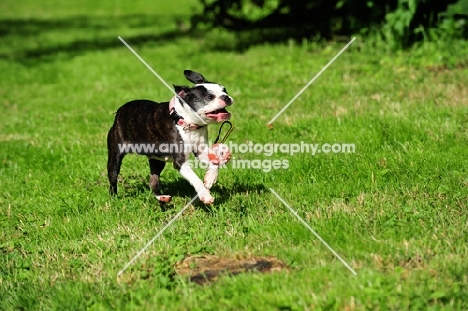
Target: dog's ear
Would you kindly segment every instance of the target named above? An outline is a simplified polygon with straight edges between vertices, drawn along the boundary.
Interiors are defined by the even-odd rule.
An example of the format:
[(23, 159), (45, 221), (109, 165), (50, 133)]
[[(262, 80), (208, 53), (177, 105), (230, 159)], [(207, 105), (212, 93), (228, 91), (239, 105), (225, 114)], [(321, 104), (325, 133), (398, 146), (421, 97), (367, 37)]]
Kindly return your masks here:
[(173, 85), (175, 90), (176, 94), (182, 98), (185, 98), (190, 94), (191, 90), (189, 87), (185, 86), (183, 86)]
[(188, 80), (193, 83), (196, 84), (209, 83), (202, 75), (196, 72), (189, 70), (184, 70), (184, 74), (187, 79)]

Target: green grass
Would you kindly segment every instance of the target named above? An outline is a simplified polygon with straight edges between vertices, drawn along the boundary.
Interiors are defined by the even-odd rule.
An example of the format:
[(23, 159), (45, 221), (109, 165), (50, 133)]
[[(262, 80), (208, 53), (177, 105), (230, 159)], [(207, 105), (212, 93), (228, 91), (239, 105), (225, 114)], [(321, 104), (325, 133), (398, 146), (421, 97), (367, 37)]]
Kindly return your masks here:
[[(431, 43), (403, 52), (393, 53), (380, 44), (373, 45), (360, 38), (331, 67), (276, 120), (274, 130), (267, 130), (266, 123), (335, 55), (345, 43), (261, 45), (239, 52), (225, 51), (236, 38), (219, 30), (189, 37), (177, 28), (175, 18), (185, 23), (197, 2), (188, 1), (163, 4), (133, 3), (115, 5), (113, 1), (84, 1), (79, 6), (65, 1), (40, 5), (33, 2), (4, 1), (0, 6), (0, 113), (0, 305), (7, 310), (17, 309), (280, 310), (353, 309), (414, 310), (433, 309), (462, 310), (468, 308), (468, 216), (468, 112), (468, 71), (459, 65), (468, 62), (467, 42)], [(118, 279), (115, 274), (193, 197), (194, 191), (170, 165), (162, 174), (164, 191), (174, 196), (171, 208), (163, 213), (147, 187), (149, 169), (145, 157), (129, 156), (124, 160), (119, 199), (109, 199), (106, 172), (106, 134), (113, 121), (113, 112), (129, 99), (148, 98), (164, 102), (172, 95), (116, 38), (121, 35), (168, 83), (187, 84), (181, 71), (191, 68), (226, 86), (236, 101), (231, 110), (235, 129), (229, 139), (233, 142), (276, 143), (355, 143), (355, 154), (286, 155), (278, 153), (271, 158), (289, 160), (288, 170), (223, 169), (213, 193), (217, 200), (211, 210), (196, 202)], [(204, 253), (226, 256), (272, 255), (287, 263), (292, 271), (269, 274), (248, 274), (223, 278), (205, 288), (173, 276), (174, 264), (188, 254)], [(274, 188), (358, 273), (354, 277), (267, 189)], [(234, 154), (237, 159), (271, 159), (258, 154)]]

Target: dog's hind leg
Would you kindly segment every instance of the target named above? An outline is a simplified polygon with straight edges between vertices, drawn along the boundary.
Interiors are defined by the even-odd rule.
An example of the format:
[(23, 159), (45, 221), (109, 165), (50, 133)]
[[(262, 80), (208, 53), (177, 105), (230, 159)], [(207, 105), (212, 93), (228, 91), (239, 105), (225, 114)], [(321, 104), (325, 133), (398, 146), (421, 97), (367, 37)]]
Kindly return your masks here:
[(155, 159), (149, 158), (150, 174), (150, 180), (149, 185), (152, 191), (154, 196), (162, 203), (167, 203), (171, 201), (171, 196), (169, 195), (162, 195), (160, 189), (160, 175), (165, 166), (166, 162)]
[(107, 161), (108, 178), (110, 183), (110, 187), (109, 189), (110, 195), (117, 195), (117, 181), (120, 170), (121, 164), (125, 153), (121, 153), (116, 142), (117, 140), (115, 136), (114, 126), (108, 133), (108, 138), (107, 142), (108, 146), (108, 163)]
[(109, 151), (108, 156), (108, 162), (107, 167), (108, 173), (108, 177), (110, 184), (110, 186), (109, 191), (111, 195), (116, 195), (117, 193), (117, 181), (122, 161), (125, 154), (113, 153), (115, 152)]

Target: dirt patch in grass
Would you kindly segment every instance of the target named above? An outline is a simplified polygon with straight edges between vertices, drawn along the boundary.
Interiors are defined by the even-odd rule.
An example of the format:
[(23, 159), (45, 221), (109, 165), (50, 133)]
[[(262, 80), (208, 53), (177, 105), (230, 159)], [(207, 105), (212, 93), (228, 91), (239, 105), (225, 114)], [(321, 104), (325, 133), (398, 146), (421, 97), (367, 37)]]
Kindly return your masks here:
[(286, 264), (274, 257), (260, 257), (238, 258), (226, 258), (210, 255), (199, 255), (195, 256), (188, 256), (174, 266), (178, 275), (189, 278), (187, 279), (192, 282), (202, 285), (203, 284), (214, 282), (222, 275), (236, 275), (247, 272), (253, 272), (268, 273), (289, 270)]

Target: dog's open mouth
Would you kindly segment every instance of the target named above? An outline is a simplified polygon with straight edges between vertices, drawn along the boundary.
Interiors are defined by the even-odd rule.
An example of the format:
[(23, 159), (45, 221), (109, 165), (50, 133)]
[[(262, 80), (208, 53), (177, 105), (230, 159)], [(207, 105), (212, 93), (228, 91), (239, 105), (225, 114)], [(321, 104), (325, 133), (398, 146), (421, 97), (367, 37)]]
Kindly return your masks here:
[(205, 115), (211, 119), (220, 121), (221, 120), (226, 120), (230, 118), (231, 114), (224, 108), (207, 113)]

